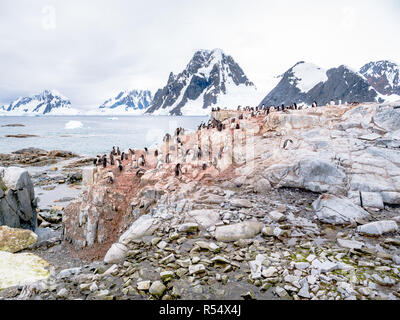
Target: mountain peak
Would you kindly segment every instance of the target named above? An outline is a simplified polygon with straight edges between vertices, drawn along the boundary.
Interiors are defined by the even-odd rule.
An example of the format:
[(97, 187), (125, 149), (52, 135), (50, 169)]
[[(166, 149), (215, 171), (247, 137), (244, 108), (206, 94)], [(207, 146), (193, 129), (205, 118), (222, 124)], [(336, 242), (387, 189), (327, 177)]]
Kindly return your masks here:
[(380, 93), (384, 95), (394, 95), (392, 94), (400, 95), (400, 66), (396, 63), (392, 61), (386, 60), (381, 60), (379, 61), (372, 61), (363, 66), (360, 70), (360, 73), (366, 78), (370, 85), (376, 89)]
[[(174, 76), (170, 74), (167, 85), (156, 93), (152, 104), (147, 113), (167, 115), (208, 115), (212, 106), (227, 107), (257, 103), (258, 96), (254, 84), (248, 79), (239, 65), (235, 62), (231, 56), (225, 54), (222, 49), (205, 50), (203, 49), (196, 51), (186, 67), (182, 72)], [(228, 95), (235, 98), (228, 101)]]
[(98, 109), (100, 109), (102, 113), (117, 114), (133, 113), (138, 114), (142, 114), (148, 108), (152, 101), (152, 96), (150, 90), (124, 90), (119, 93), (116, 97), (109, 99), (102, 104)]

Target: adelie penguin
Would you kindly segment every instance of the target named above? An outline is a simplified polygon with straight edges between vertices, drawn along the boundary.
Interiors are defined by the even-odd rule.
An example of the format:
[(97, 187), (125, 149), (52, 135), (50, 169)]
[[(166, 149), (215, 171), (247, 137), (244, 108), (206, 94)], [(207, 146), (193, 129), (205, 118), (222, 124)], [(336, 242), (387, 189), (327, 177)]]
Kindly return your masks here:
[(121, 156), (121, 160), (122, 162), (125, 158), (125, 154), (126, 153), (122, 152)]

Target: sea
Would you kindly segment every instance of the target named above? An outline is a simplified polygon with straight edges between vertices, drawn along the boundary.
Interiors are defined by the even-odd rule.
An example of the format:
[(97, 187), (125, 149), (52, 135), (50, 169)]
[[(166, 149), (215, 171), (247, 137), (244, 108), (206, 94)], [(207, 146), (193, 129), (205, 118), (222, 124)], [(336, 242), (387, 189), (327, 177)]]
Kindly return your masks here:
[[(200, 116), (106, 116), (64, 116), (8, 117), (0, 117), (0, 153), (11, 153), (21, 149), (32, 147), (48, 150), (61, 150), (70, 151), (82, 156), (95, 156), (99, 154), (109, 153), (113, 146), (119, 146), (122, 151), (129, 148), (136, 149), (151, 148), (160, 145), (166, 133), (173, 134), (176, 128), (183, 127), (187, 131), (194, 131), (202, 121), (207, 122), (210, 117)], [(20, 134), (31, 135), (35, 137), (22, 138), (6, 137), (6, 135), (18, 135)], [(12, 124), (19, 124), (24, 126), (13, 127), (6, 126)]]

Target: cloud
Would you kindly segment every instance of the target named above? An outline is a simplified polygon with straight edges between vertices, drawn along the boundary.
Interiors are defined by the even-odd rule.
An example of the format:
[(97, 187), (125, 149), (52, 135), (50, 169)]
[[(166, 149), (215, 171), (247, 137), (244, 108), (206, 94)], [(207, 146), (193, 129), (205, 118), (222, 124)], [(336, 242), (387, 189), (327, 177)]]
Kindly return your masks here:
[(400, 24), (394, 12), (400, 13), (395, 1), (352, 1), (350, 6), (345, 0), (331, 2), (306, 0), (302, 1), (276, 0), (221, 0), (217, 1), (173, 0), (168, 1), (160, 0), (137, 1), (127, 0), (68, 0), (1, 0), (0, 6), (0, 101), (8, 102), (22, 95), (34, 94), (42, 90), (54, 88), (71, 98), (74, 107), (97, 106), (123, 89), (149, 89), (153, 92), (166, 84), (169, 73), (182, 71), (196, 50), (202, 48), (206, 49), (221, 48), (235, 59), (260, 90), (268, 91), (268, 84), (273, 76), (281, 74), (300, 60), (311, 61), (325, 68), (346, 64), (357, 68), (373, 59), (397, 59), (400, 45), (395, 39), (394, 30), (400, 30)]

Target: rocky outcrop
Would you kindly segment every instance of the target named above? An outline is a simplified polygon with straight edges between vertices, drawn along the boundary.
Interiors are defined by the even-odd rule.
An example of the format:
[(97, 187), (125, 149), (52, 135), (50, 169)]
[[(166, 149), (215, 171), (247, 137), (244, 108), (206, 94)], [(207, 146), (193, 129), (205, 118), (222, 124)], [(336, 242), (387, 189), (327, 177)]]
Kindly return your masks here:
[(34, 187), (30, 177), (28, 171), (24, 169), (15, 167), (10, 167), (8, 168), (0, 168), (0, 225), (5, 225), (14, 228), (19, 228), (35, 230), (37, 226), (37, 215), (36, 211), (37, 203), (34, 192)]
[(27, 248), (33, 244), (37, 242), (38, 236), (33, 232), (29, 230), (16, 229), (10, 228), (6, 226), (0, 226), (0, 251), (5, 251), (15, 253)]
[(324, 194), (317, 200), (312, 204), (314, 210), (319, 220), (325, 223), (334, 224), (348, 224), (353, 223), (359, 220), (365, 219), (369, 217), (369, 213), (364, 210), (345, 197), (337, 197), (332, 195)]

